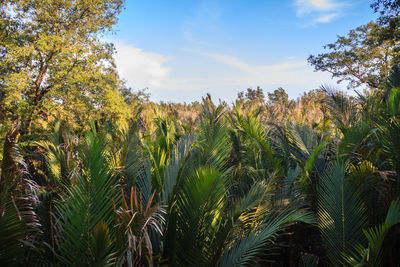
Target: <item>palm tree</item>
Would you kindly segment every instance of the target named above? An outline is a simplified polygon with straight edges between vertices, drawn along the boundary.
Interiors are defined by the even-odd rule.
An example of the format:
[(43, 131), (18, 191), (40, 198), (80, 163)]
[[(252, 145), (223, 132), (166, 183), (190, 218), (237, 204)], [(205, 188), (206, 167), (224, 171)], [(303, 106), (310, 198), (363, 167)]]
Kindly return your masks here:
[[(17, 129), (11, 128), (6, 138), (0, 183), (0, 262), (9, 265), (21, 265), (28, 261), (35, 265), (88, 266), (152, 266), (157, 265), (186, 266), (236, 266), (286, 264), (290, 266), (345, 265), (359, 265), (372, 266), (397, 262), (386, 257), (394, 252), (396, 236), (387, 233), (395, 231), (399, 221), (398, 180), (399, 172), (397, 135), (399, 131), (398, 98), (394, 90), (386, 100), (379, 103), (380, 114), (374, 115), (364, 111), (372, 101), (367, 97), (349, 98), (343, 95), (331, 95), (331, 118), (339, 131), (331, 135), (306, 125), (275, 121), (263, 121), (260, 106), (242, 108), (237, 104), (231, 108), (223, 103), (215, 105), (209, 96), (203, 99), (203, 111), (196, 126), (187, 135), (179, 122), (168, 117), (168, 106), (150, 122), (147, 132), (140, 132), (134, 119), (130, 125), (110, 125), (99, 131), (94, 128), (83, 137), (73, 137), (58, 123), (49, 138), (35, 143), (39, 157), (26, 156), (34, 175), (41, 172), (46, 179), (30, 178), (27, 166), (17, 148)], [(41, 157), (45, 164), (38, 168), (34, 161)], [(346, 114), (334, 114), (340, 110)], [(32, 179), (39, 181), (39, 187)]]
[[(26, 165), (18, 149), (17, 140), (19, 134), (18, 129), (18, 125), (13, 125), (7, 133), (5, 140), (3, 152), (3, 159), (1, 164), (0, 187), (0, 264), (6, 266), (20, 266), (25, 264), (35, 258), (31, 253), (38, 255), (36, 250), (36, 240), (40, 234), (40, 224), (38, 218), (34, 209), (38, 201), (36, 190), (38, 185), (29, 178)], [(36, 262), (32, 260), (32, 265)]]
[(113, 205), (119, 206), (120, 199), (117, 181), (107, 158), (107, 148), (102, 137), (93, 129), (86, 137), (85, 142), (81, 144), (78, 167), (71, 175), (71, 186), (67, 188), (60, 201), (57, 214), (59, 218), (58, 220), (56, 237), (58, 250), (57, 257), (60, 264), (69, 266), (74, 265), (93, 266), (100, 262), (109, 265), (116, 261), (114, 244), (112, 242), (115, 236)]

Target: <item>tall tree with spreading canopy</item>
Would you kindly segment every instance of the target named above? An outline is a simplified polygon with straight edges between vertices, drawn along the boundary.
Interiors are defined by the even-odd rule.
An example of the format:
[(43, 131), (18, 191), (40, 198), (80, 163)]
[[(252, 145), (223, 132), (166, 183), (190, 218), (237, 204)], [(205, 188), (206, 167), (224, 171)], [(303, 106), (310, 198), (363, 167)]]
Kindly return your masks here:
[(348, 81), (348, 88), (355, 88), (363, 85), (372, 88), (377, 88), (383, 85), (388, 80), (392, 66), (398, 62), (399, 52), (396, 48), (397, 44), (396, 40), (392, 38), (385, 38), (387, 32), (386, 28), (373, 22), (371, 22), (351, 30), (347, 36), (339, 36), (335, 43), (325, 45), (324, 48), (330, 51), (316, 55), (312, 55), (308, 58), (308, 62), (315, 67), (315, 71), (323, 71), (331, 73), (333, 78), (338, 78), (338, 82)]
[(14, 120), (18, 119), (22, 121), (21, 134), (30, 133), (32, 122), (39, 118), (47, 119), (50, 113), (55, 111), (66, 117), (72, 114), (79, 120), (89, 118), (80, 118), (76, 110), (85, 115), (99, 113), (94, 111), (101, 109), (104, 114), (115, 113), (116, 117), (125, 111), (123, 107), (124, 101), (118, 90), (121, 84), (116, 71), (112, 56), (114, 51), (113, 45), (101, 40), (102, 35), (110, 30), (117, 21), (117, 17), (123, 6), (124, 0), (97, 0), (91, 1), (79, 0), (75, 1), (61, 0), (52, 1), (46, 0), (7, 0), (0, 3), (1, 24), (0, 29), (0, 89), (1, 117)]

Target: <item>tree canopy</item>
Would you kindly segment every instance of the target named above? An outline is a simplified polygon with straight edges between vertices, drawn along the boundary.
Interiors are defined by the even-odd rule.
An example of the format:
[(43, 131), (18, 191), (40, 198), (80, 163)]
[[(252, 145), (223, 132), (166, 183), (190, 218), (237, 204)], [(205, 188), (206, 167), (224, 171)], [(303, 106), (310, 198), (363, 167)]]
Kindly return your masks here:
[(316, 55), (311, 55), (308, 59), (309, 63), (315, 67), (315, 71), (325, 71), (331, 73), (332, 77), (337, 78), (339, 83), (344, 81), (348, 81), (348, 88), (356, 88), (364, 85), (370, 88), (377, 88), (386, 82), (390, 74), (391, 68), (399, 62), (399, 53), (397, 41), (392, 38), (389, 39), (381, 37), (386, 33), (386, 28), (373, 22), (371, 22), (350, 31), (347, 36), (339, 36), (336, 42), (323, 47), (330, 51)]
[[(1, 46), (0, 55), (1, 59), (0, 68), (1, 73), (0, 90), (1, 114), (22, 121), (22, 133), (29, 132), (33, 121), (46, 118), (49, 114), (58, 113), (60, 117), (72, 116), (78, 120), (87, 120), (101, 109), (105, 113), (116, 117), (124, 115), (124, 102), (118, 91), (121, 84), (116, 71), (112, 56), (114, 52), (113, 45), (102, 41), (101, 37), (105, 32), (109, 31), (116, 22), (123, 5), (123, 0), (70, 1), (66, 0), (54, 1), (41, 0), (29, 1), (10, 1), (1, 1), (0, 7), (1, 19), (0, 38)], [(77, 116), (78, 109), (80, 114), (86, 117)]]

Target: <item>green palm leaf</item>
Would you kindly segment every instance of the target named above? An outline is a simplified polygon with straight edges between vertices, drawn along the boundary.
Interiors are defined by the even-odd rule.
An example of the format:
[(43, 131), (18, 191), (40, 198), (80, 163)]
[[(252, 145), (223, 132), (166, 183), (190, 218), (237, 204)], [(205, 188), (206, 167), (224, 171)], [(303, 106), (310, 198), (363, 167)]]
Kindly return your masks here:
[(180, 256), (176, 258), (176, 262), (170, 262), (170, 264), (176, 264), (181, 266), (210, 265), (218, 248), (213, 245), (217, 241), (218, 230), (220, 225), (223, 220), (223, 211), (226, 204), (225, 197), (226, 189), (225, 184), (225, 176), (214, 168), (209, 167), (205, 167), (199, 169), (185, 180), (176, 202), (176, 229), (167, 229), (170, 231), (176, 231), (176, 253)]
[(225, 110), (223, 105), (215, 106), (212, 102), (210, 96), (202, 101), (204, 101), (202, 118), (198, 130), (197, 140), (199, 144), (196, 153), (197, 166), (206, 166), (210, 165), (216, 167), (218, 170), (223, 171), (227, 169), (227, 162), (230, 152), (230, 141), (227, 126), (227, 122), (224, 116)]
[(345, 264), (344, 254), (350, 254), (354, 253), (354, 245), (358, 243), (362, 244), (366, 242), (362, 230), (366, 223), (366, 215), (363, 200), (358, 189), (353, 187), (346, 176), (344, 163), (335, 163), (326, 169), (326, 171), (322, 178), (318, 195), (318, 211), (319, 227), (327, 255), (334, 265), (341, 265)]
[(381, 224), (377, 226), (362, 230), (363, 231), (368, 241), (368, 247), (366, 248), (359, 243), (356, 247), (357, 251), (351, 256), (347, 256), (347, 262), (353, 265), (370, 266), (381, 266), (382, 256), (382, 245), (384, 241), (387, 234), (392, 227), (400, 222), (400, 201), (395, 199), (391, 204), (387, 213), (385, 221)]
[(47, 168), (47, 173), (46, 177), (48, 182), (52, 185), (60, 186), (63, 184), (69, 184), (69, 176), (71, 172), (74, 168), (74, 149), (75, 145), (71, 137), (66, 128), (62, 127), (61, 123), (59, 121), (55, 126), (53, 132), (50, 136), (48, 141), (43, 141), (35, 142), (35, 144), (44, 149), (43, 157)]
[(107, 160), (104, 141), (94, 130), (86, 138), (85, 146), (83, 146), (80, 153), (82, 158), (81, 169), (75, 173), (72, 186), (67, 189), (67, 193), (62, 199), (58, 207), (60, 219), (58, 225), (57, 241), (59, 250), (58, 258), (61, 263), (70, 266), (83, 266), (90, 265), (94, 256), (93, 253), (96, 249), (91, 241), (95, 236), (95, 228), (102, 222), (110, 228), (114, 219), (113, 210), (113, 203), (118, 203), (119, 197), (118, 191), (116, 187), (116, 180), (113, 175)]
[(251, 112), (245, 116), (241, 113), (239, 105), (234, 107), (237, 122), (236, 126), (241, 133), (244, 137), (248, 145), (248, 158), (252, 165), (256, 169), (264, 169), (270, 172), (281, 172), (282, 170), (281, 163), (280, 159), (275, 156), (275, 152), (272, 148), (270, 142), (267, 137), (267, 131), (261, 123), (258, 117), (259, 111)]
[(25, 256), (28, 251), (34, 247), (34, 242), (40, 231), (40, 225), (34, 208), (38, 201), (36, 193), (36, 189), (37, 185), (28, 177), (27, 167), (18, 149), (17, 140), (19, 134), (18, 129), (18, 125), (13, 125), (7, 133), (4, 145), (3, 159), (1, 163), (0, 184), (0, 265), (9, 266), (20, 266), (26, 264), (27, 259)]
[(257, 264), (261, 257), (265, 258), (277, 251), (275, 250), (280, 247), (280, 244), (274, 242), (284, 229), (293, 223), (300, 222), (312, 223), (312, 218), (311, 214), (300, 210), (296, 211), (292, 209), (285, 209), (279, 212), (270, 212), (269, 216), (266, 216), (267, 219), (251, 231), (247, 234), (235, 237), (235, 241), (231, 247), (224, 252), (219, 261), (219, 266), (248, 266)]
[(193, 135), (184, 135), (180, 140), (175, 146), (171, 156), (168, 161), (168, 164), (166, 168), (163, 187), (162, 192), (162, 199), (164, 203), (168, 203), (170, 199), (177, 181), (179, 181), (182, 174), (184, 168), (185, 168), (188, 157), (190, 156), (193, 149), (195, 140)]

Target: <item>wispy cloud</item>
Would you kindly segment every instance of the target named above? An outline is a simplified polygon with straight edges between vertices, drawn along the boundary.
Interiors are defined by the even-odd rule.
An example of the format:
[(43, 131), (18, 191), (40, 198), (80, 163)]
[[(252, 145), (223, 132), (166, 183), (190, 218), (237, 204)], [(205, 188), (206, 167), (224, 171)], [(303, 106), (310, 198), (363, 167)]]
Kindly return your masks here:
[(155, 90), (171, 91), (172, 90), (192, 90), (199, 89), (197, 84), (201, 84), (203, 78), (195, 77), (172, 78), (171, 73), (173, 69), (168, 64), (171, 59), (172, 58), (158, 53), (145, 51), (132, 45), (120, 42), (115, 42), (116, 51), (115, 60), (118, 72), (122, 79), (126, 80), (128, 86), (132, 87), (134, 90), (146, 88), (150, 88), (150, 91)]
[(220, 88), (216, 95), (224, 99), (228, 96), (231, 98), (235, 96), (232, 90), (237, 89), (242, 90), (246, 88), (260, 86), (267, 90), (272, 90), (281, 87), (287, 89), (291, 97), (296, 97), (300, 92), (316, 88), (330, 80), (329, 74), (318, 72), (314, 72), (312, 67), (304, 60), (300, 60), (294, 57), (285, 58), (280, 62), (273, 64), (254, 64), (246, 61), (234, 56), (222, 53), (212, 53), (200, 51), (193, 51), (193, 52), (212, 60), (211, 64), (215, 66), (217, 70), (219, 69), (218, 73), (210, 79), (203, 79), (199, 84), (201, 88), (206, 89)]
[(296, 13), (299, 18), (311, 19), (311, 24), (320, 23), (328, 23), (336, 18), (344, 15), (345, 8), (349, 6), (349, 4), (341, 1), (335, 0), (296, 0), (294, 4), (296, 8)]
[(239, 59), (229, 55), (218, 53), (211, 53), (199, 51), (193, 51), (196, 53), (200, 55), (208, 57), (213, 59), (218, 62), (222, 63), (226, 65), (241, 71), (249, 74), (254, 73), (255, 69), (251, 66), (244, 62)]
[(175, 58), (141, 49), (124, 43), (116, 42), (117, 53), (115, 57), (118, 70), (121, 77), (127, 80), (128, 85), (136, 89), (149, 87), (153, 99), (161, 101), (185, 101), (197, 99), (211, 91), (215, 99), (221, 98), (230, 102), (234, 99), (238, 91), (251, 87), (261, 86), (268, 91), (283, 86), (292, 97), (296, 97), (300, 92), (315, 88), (331, 78), (325, 73), (315, 73), (305, 60), (299, 60), (294, 57), (288, 57), (275, 64), (255, 64), (229, 54), (194, 50), (185, 51), (192, 55), (193, 60), (202, 62), (208, 66), (199, 73), (195, 65), (186, 67), (185, 74), (180, 75), (171, 66)]
[(298, 60), (294, 58), (285, 60), (276, 64), (264, 65), (252, 65), (238, 58), (226, 54), (210, 53), (203, 53), (199, 52), (200, 54), (211, 58), (216, 61), (236, 70), (239, 71), (236, 75), (231, 75), (227, 78), (238, 85), (247, 86), (254, 83), (263, 84), (271, 84), (294, 85), (305, 84), (315, 77), (313, 74), (312, 68), (308, 65), (306, 61)]
[(169, 60), (166, 56), (160, 54), (148, 52), (130, 45), (122, 43), (116, 43), (115, 46), (117, 51), (115, 58), (116, 63), (119, 74), (123, 79), (127, 80), (129, 85), (137, 89), (148, 87), (152, 87), (161, 86), (165, 81), (167, 79), (171, 69), (164, 64)]
[(343, 4), (334, 0), (296, 0), (297, 14), (298, 16), (302, 16), (314, 12), (322, 12), (331, 11), (336, 9), (342, 5)]
[(315, 20), (315, 22), (322, 23), (328, 23), (330, 22), (337, 17), (341, 15), (338, 13), (331, 13), (329, 14), (323, 15), (319, 17)]

